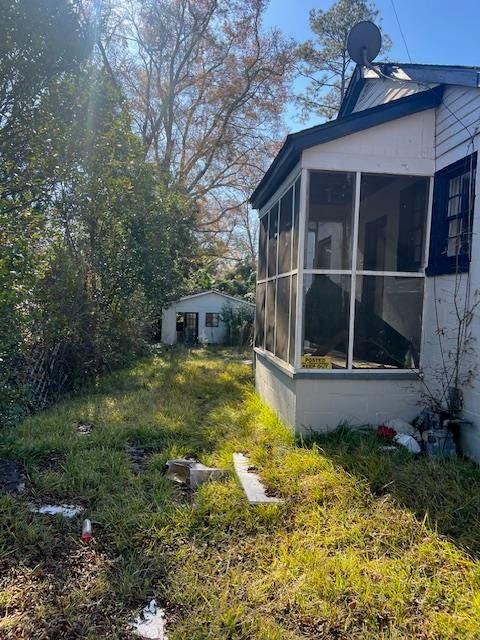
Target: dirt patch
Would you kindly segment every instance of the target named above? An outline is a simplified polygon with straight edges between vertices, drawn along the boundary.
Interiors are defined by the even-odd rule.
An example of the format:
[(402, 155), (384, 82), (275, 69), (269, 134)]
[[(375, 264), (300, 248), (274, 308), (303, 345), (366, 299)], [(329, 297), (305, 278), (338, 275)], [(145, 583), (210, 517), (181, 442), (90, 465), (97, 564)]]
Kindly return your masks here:
[(59, 452), (52, 452), (45, 456), (38, 462), (36, 466), (38, 471), (43, 472), (53, 471), (56, 472), (60, 472), (64, 471), (65, 464), (66, 458), (66, 454)]
[(147, 465), (150, 458), (156, 451), (153, 447), (125, 445), (125, 451), (130, 461), (133, 471), (137, 474), (143, 473)]

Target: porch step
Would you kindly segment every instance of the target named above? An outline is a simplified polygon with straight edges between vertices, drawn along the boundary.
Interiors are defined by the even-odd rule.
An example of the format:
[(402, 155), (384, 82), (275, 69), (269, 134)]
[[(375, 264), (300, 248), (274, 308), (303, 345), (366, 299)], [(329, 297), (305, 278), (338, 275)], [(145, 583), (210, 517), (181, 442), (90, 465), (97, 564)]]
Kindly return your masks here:
[(240, 453), (234, 453), (233, 458), (235, 471), (244, 491), (249, 503), (254, 505), (276, 503), (284, 503), (281, 498), (274, 497), (266, 495), (266, 490), (259, 478), (258, 474), (252, 471), (250, 463), (247, 457)]

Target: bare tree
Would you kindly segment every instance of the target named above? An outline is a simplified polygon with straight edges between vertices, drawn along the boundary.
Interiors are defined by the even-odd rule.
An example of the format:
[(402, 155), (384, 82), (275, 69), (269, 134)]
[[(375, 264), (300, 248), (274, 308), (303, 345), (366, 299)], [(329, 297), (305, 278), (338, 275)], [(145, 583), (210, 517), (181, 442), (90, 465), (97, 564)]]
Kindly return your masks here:
[(109, 7), (107, 27), (103, 30), (101, 46), (110, 67), (131, 105), (136, 132), (141, 136), (146, 160), (156, 163), (161, 181), (191, 196), (199, 203), (198, 229), (212, 231), (231, 229), (232, 221), (245, 203), (244, 193), (250, 191), (269, 162), (272, 143), (282, 138), (281, 116), (287, 99), (292, 47), (276, 30), (267, 33), (262, 27), (262, 17), (265, 7), (264, 0), (130, 0)]

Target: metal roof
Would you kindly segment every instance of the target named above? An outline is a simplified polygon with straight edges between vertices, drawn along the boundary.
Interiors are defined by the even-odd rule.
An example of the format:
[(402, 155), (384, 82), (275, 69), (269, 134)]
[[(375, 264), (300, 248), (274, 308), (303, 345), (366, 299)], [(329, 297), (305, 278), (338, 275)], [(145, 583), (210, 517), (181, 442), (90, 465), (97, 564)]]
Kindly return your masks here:
[[(390, 62), (380, 62), (374, 64), (387, 76), (392, 76), (392, 80), (400, 74), (403, 81), (411, 81), (416, 83), (457, 85), (476, 88), (480, 87), (480, 66), (442, 65)], [(353, 73), (339, 111), (338, 119), (352, 113), (365, 82), (370, 78), (377, 78), (374, 72), (357, 65)]]
[(235, 297), (215, 289), (204, 291), (182, 297), (175, 301), (171, 303), (173, 305), (181, 301), (202, 296), (209, 294), (216, 294), (228, 299), (248, 305), (255, 306), (254, 304), (247, 301), (241, 298)]

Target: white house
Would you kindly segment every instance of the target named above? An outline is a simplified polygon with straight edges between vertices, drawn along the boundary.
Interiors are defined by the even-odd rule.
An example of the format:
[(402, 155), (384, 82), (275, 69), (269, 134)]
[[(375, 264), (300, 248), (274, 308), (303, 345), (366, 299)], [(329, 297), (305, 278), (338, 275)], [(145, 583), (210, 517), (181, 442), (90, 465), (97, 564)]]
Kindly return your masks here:
[[(251, 197), (252, 206), (260, 213), (260, 232), (256, 319), (256, 386), (261, 396), (296, 431), (328, 430), (347, 420), (350, 424), (380, 424), (389, 418), (413, 419), (431, 396), (443, 401), (454, 385), (463, 393), (463, 415), (473, 426), (462, 425), (461, 441), (466, 453), (480, 460), (480, 372), (476, 368), (480, 347), (480, 309), (477, 305), (480, 287), (480, 198), (474, 198), (479, 184), (477, 154), (480, 126), (480, 68), (389, 63), (378, 65), (386, 78), (369, 69), (356, 68), (337, 119), (290, 135)], [(461, 365), (458, 378), (454, 374), (459, 334), (461, 346)]]
[(214, 344), (220, 344), (224, 342), (226, 335), (226, 327), (222, 319), (222, 311), (226, 306), (235, 309), (244, 308), (253, 309), (254, 305), (243, 300), (215, 290), (211, 290), (187, 296), (181, 298), (162, 311), (161, 339), (163, 343), (172, 345), (178, 342)]

